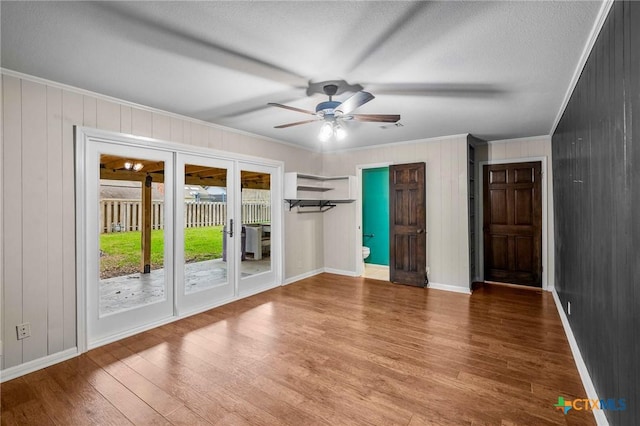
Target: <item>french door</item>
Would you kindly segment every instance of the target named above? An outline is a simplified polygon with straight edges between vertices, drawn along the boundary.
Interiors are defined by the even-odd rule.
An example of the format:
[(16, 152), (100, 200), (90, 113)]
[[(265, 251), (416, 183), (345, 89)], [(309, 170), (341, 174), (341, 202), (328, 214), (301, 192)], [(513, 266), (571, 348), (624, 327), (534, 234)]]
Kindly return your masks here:
[[(281, 214), (281, 166), (235, 159), (206, 152), (190, 151), (179, 145), (143, 141), (105, 132), (80, 129), (77, 136), (78, 250), (78, 324), (82, 349), (90, 349), (176, 319), (272, 288), (281, 284)], [(99, 137), (91, 137), (82, 132), (96, 133)]]
[(172, 152), (101, 142), (94, 142), (86, 146), (86, 169), (87, 179), (86, 202), (86, 231), (87, 245), (86, 268), (87, 280), (86, 291), (87, 299), (86, 320), (89, 347), (100, 345), (136, 331), (143, 326), (161, 322), (174, 316), (173, 245), (174, 161)]
[(181, 315), (199, 311), (210, 306), (232, 300), (235, 296), (236, 256), (236, 242), (238, 238), (237, 226), (238, 222), (235, 218), (235, 165), (233, 161), (178, 153), (176, 183), (177, 195), (180, 200), (176, 205), (176, 274), (177, 313)]
[(238, 270), (238, 297), (244, 297), (271, 288), (278, 282), (278, 267), (280, 263), (281, 250), (280, 239), (276, 236), (281, 235), (280, 222), (282, 202), (277, 201), (282, 199), (280, 177), (275, 167), (245, 162), (238, 162), (238, 179), (240, 186), (236, 199), (237, 223), (242, 223), (239, 255), (241, 260)]

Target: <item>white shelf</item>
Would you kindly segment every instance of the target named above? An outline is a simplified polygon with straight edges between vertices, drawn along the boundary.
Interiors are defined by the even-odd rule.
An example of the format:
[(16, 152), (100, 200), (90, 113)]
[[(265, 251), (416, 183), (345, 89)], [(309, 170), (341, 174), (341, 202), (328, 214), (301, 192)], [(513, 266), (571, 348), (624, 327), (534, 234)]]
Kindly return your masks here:
[(306, 203), (296, 203), (296, 205), (309, 205), (316, 200), (318, 205), (325, 205), (329, 202), (334, 203), (342, 203), (355, 201), (356, 193), (356, 176), (341, 176), (329, 177), (290, 172), (285, 174), (284, 179), (284, 199), (288, 201), (303, 201)]
[(298, 185), (297, 187), (297, 191), (310, 191), (323, 192), (335, 189), (331, 187), (328, 187), (307, 186)]

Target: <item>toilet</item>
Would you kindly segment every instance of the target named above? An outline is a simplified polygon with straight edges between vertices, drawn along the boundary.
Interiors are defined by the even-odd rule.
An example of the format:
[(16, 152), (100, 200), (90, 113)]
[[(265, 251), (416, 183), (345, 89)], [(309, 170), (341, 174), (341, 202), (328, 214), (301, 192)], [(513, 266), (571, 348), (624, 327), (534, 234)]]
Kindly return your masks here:
[(363, 246), (362, 249), (362, 256), (363, 260), (369, 257), (370, 253), (370, 248), (368, 247)]

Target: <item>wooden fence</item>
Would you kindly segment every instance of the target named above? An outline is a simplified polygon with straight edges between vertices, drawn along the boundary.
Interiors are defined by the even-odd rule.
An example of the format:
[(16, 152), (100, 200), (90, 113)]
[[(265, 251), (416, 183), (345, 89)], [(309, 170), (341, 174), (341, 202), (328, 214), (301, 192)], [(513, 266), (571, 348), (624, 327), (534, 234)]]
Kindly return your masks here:
[[(102, 233), (137, 231), (141, 230), (142, 224), (142, 215), (141, 202), (137, 200), (113, 199), (102, 199), (100, 203), (100, 229)], [(195, 227), (217, 226), (226, 224), (226, 202), (184, 202), (184, 227), (188, 228)], [(270, 223), (270, 204), (266, 202), (251, 202), (242, 204), (242, 223)], [(164, 201), (152, 201), (152, 229), (164, 229)]]

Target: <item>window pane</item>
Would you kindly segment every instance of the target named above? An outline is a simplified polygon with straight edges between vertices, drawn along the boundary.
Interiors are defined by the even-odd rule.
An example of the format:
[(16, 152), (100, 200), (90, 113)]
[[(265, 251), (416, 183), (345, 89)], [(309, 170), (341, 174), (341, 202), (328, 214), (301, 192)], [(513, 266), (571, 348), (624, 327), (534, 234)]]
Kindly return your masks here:
[(271, 176), (267, 173), (241, 171), (242, 198), (241, 213), (243, 227), (242, 234), (242, 252), (241, 275), (246, 276), (257, 274), (271, 270), (271, 241), (270, 237), (271, 227)]
[(226, 241), (224, 234), (227, 212), (227, 170), (225, 169), (187, 164), (185, 168), (184, 213), (185, 293), (188, 294), (227, 283)]
[(165, 207), (164, 186), (164, 162), (153, 161), (102, 154), (100, 158), (100, 190), (99, 203), (100, 219), (99, 223), (100, 241), (100, 292), (99, 315), (103, 316), (165, 300), (164, 249), (164, 211)]

